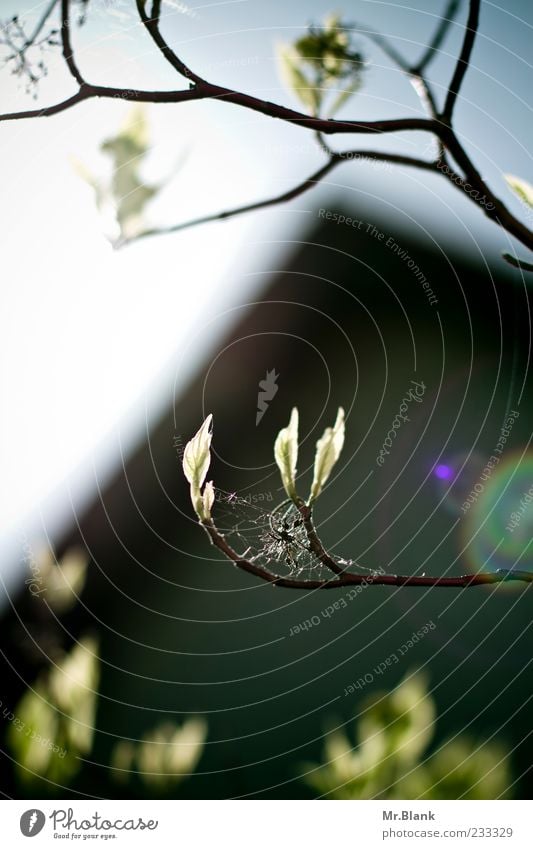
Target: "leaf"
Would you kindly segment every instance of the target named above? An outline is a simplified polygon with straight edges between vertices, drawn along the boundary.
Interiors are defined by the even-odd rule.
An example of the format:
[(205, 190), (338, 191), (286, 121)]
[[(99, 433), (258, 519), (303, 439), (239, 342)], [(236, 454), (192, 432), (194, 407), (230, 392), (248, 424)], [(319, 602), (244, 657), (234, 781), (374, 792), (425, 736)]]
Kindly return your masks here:
[(128, 113), (125, 123), (116, 135), (105, 140), (100, 147), (101, 151), (111, 158), (113, 166), (113, 173), (109, 189), (109, 193), (115, 209), (116, 218), (123, 238), (133, 238), (142, 231), (144, 210), (148, 204), (161, 189), (160, 185), (146, 185), (141, 174), (142, 168), (150, 149), (147, 117), (144, 107), (138, 105)]
[(211, 481), (206, 484), (202, 495), (203, 511), (203, 519), (206, 520), (211, 518), (211, 509), (213, 505), (215, 499), (215, 495), (213, 481)]
[(298, 454), (298, 424), (299, 418), (297, 408), (293, 408), (288, 426), (280, 431), (276, 439), (274, 447), (274, 456), (280, 472), (283, 485), (287, 494), (294, 502), (298, 501), (295, 484), (297, 458)]
[(188, 442), (185, 448), (183, 458), (183, 470), (186, 478), (191, 485), (191, 489), (198, 493), (204, 483), (210, 463), (210, 448), (212, 437), (212, 414), (209, 414), (200, 428), (193, 438)]
[(328, 115), (331, 119), (340, 109), (359, 89), (361, 85), (361, 80), (357, 78), (357, 80), (340, 92), (328, 111)]
[(521, 178), (511, 174), (503, 174), (504, 177), (507, 183), (512, 190), (524, 203), (533, 208), (533, 185)]
[(322, 437), (317, 441), (314, 465), (314, 477), (311, 489), (309, 502), (314, 501), (319, 495), (340, 455), (344, 444), (345, 430), (344, 411), (342, 407), (339, 407), (336, 420), (333, 428), (327, 427)]
[(313, 114), (317, 115), (320, 108), (322, 97), (321, 90), (313, 86), (311, 82), (305, 75), (299, 66), (301, 63), (301, 59), (295, 52), (292, 47), (285, 45), (278, 45), (278, 55), (280, 62), (281, 74), (287, 86)]

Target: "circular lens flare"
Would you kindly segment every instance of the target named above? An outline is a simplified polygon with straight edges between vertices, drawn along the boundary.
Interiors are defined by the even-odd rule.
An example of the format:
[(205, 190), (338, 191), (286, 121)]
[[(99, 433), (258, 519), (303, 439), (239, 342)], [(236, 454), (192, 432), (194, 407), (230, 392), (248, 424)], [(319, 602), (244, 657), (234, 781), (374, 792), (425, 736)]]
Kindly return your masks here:
[(533, 453), (522, 456), (515, 453), (499, 464), (487, 480), (479, 480), (464, 506), (464, 537), (463, 542), (468, 565), (472, 571), (520, 570), (533, 572)]

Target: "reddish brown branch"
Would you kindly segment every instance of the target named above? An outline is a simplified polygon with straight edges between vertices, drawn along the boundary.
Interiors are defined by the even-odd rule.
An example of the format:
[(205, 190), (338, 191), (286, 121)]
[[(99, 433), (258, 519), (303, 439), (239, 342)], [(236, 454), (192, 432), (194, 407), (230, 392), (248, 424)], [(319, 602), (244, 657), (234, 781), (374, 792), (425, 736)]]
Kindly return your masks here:
[(70, 17), (69, 0), (61, 0), (61, 25), (60, 29), (62, 46), (63, 57), (68, 68), (71, 74), (81, 88), (85, 85), (85, 81), (78, 68), (74, 57), (71, 42), (71, 24)]
[(518, 571), (508, 571), (500, 570), (494, 573), (480, 573), (450, 577), (412, 576), (372, 573), (363, 575), (345, 571), (330, 580), (301, 580), (282, 577), (239, 555), (229, 544), (223, 535), (218, 530), (213, 522), (201, 522), (213, 545), (240, 569), (272, 585), (287, 588), (305, 590), (316, 590), (342, 588), (348, 586), (364, 586), (368, 585), (398, 587), (444, 587), (457, 589), (510, 582), (518, 582), (533, 583), (533, 573)]

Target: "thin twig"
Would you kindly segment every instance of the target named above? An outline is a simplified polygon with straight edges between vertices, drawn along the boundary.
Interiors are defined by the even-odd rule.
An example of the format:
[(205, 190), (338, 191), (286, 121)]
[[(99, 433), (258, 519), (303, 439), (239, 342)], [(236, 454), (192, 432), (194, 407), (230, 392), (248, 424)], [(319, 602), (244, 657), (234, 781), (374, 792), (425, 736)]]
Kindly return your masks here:
[(115, 247), (123, 247), (140, 239), (173, 233), (211, 222), (227, 220), (249, 212), (261, 210), (285, 203), (302, 195), (317, 184), (338, 165), (346, 161), (361, 160), (366, 159), (378, 162), (388, 162), (392, 164), (398, 164), (438, 173), (436, 163), (402, 155), (390, 154), (367, 150), (351, 150), (353, 151), (332, 152), (327, 163), (302, 182), (285, 192), (266, 199), (182, 222), (168, 227), (147, 229), (128, 240), (121, 240)]
[(533, 272), (533, 263), (528, 262), (507, 253), (502, 254), (502, 258), (511, 265), (516, 268), (525, 271), (529, 272)]
[[(379, 47), (386, 56), (407, 76), (414, 88), (424, 108), (430, 117), (440, 121), (439, 110), (432, 87), (425, 74), (426, 68), (437, 54), (455, 17), (460, 4), (459, 0), (450, 0), (440, 20), (436, 30), (423, 55), (418, 62), (412, 64), (401, 54), (385, 35), (376, 30), (365, 30), (356, 24), (354, 28), (360, 32)], [(438, 161), (445, 161), (445, 149), (442, 140), (437, 137), (438, 147)]]
[(146, 0), (136, 0), (137, 11), (144, 26), (161, 53), (168, 62), (183, 76), (187, 79), (199, 85), (209, 85), (205, 80), (190, 69), (177, 55), (170, 47), (162, 35), (159, 28), (160, 20), (160, 2), (154, 0), (151, 17), (146, 14)]
[(430, 63), (436, 56), (448, 33), (449, 29), (455, 18), (460, 5), (460, 0), (450, 0), (442, 15), (439, 23), (434, 34), (421, 58), (412, 68), (413, 73), (422, 74)]
[(25, 49), (31, 47), (39, 35), (55, 7), (58, 5), (59, 0), (52, 0), (44, 10), (33, 31), (26, 41), (24, 47)]
[(62, 46), (62, 51), (65, 62), (71, 74), (81, 88), (85, 85), (85, 81), (78, 68), (74, 58), (71, 42), (70, 33), (71, 28), (69, 4), (69, 0), (61, 0), (61, 29), (60, 27)]
[(469, 5), (469, 12), (465, 30), (464, 38), (461, 50), (447, 94), (444, 107), (442, 114), (442, 119), (445, 123), (450, 124), (458, 95), (465, 75), (468, 69), (473, 48), (477, 32), (479, 21), (480, 4), (481, 0), (470, 0)]

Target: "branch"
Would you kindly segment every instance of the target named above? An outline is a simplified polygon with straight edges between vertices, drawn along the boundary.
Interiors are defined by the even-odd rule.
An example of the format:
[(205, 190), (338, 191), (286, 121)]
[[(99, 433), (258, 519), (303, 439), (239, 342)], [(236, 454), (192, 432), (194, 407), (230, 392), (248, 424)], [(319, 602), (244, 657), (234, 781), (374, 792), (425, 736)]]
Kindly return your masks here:
[(410, 130), (434, 130), (432, 122), (425, 119), (409, 118), (378, 121), (341, 121), (311, 116), (225, 87), (214, 85), (195, 73), (170, 47), (159, 30), (160, 14), (160, 0), (154, 0), (151, 18), (146, 13), (146, 0), (136, 0), (137, 9), (142, 22), (154, 42), (166, 60), (184, 77), (190, 81), (203, 92), (203, 97), (211, 99), (221, 99), (266, 115), (275, 118), (326, 134), (341, 133), (381, 133)]
[(70, 37), (70, 30), (71, 26), (70, 19), (69, 0), (61, 0), (61, 33), (62, 51), (65, 62), (71, 74), (81, 88), (85, 85), (85, 81), (78, 68), (73, 55)]
[(207, 223), (226, 220), (249, 212), (261, 210), (287, 202), (300, 196), (316, 185), (339, 164), (346, 161), (367, 159), (404, 165), (437, 173), (437, 167), (435, 163), (408, 156), (384, 153), (367, 150), (354, 150), (339, 152), (331, 152), (328, 162), (301, 183), (287, 191), (269, 198), (227, 210), (199, 217), (167, 227), (146, 230), (129, 239), (120, 241), (115, 247), (123, 247), (144, 238), (162, 235), (166, 235)]
[(469, 11), (462, 48), (454, 72), (448, 91), (442, 116), (442, 120), (447, 124), (450, 124), (455, 104), (465, 75), (468, 68), (477, 32), (479, 21), (480, 4), (481, 0), (470, 0)]
[(66, 110), (79, 103), (91, 96), (84, 90), (80, 90), (75, 94), (56, 104), (46, 107), (18, 112), (10, 112), (0, 114), (0, 122), (6, 121), (28, 119), (33, 118), (48, 117), (59, 113)]
[(418, 62), (412, 68), (413, 73), (422, 74), (427, 67), (436, 56), (446, 37), (449, 29), (455, 18), (460, 5), (460, 0), (450, 0), (447, 5), (442, 15), (433, 37), (427, 47), (424, 53)]
[[(459, 188), (466, 192), (469, 197), (483, 210), (486, 216), (516, 238), (529, 249), (533, 251), (533, 232), (529, 229), (507, 209), (505, 205), (492, 191), (481, 175), (451, 128), (443, 127), (440, 134), (448, 150), (464, 172), (465, 178), (461, 178), (447, 165), (443, 164), (439, 166), (441, 172)], [(467, 193), (470, 186), (479, 197)]]
[[(408, 77), (416, 92), (424, 108), (430, 116), (436, 120), (440, 120), (436, 99), (431, 86), (425, 75), (425, 70), (436, 55), (446, 36), (459, 8), (460, 0), (450, 0), (440, 20), (434, 35), (419, 61), (412, 64), (396, 49), (389, 39), (377, 31), (363, 31), (363, 34), (379, 47), (388, 58)], [(442, 140), (438, 139), (439, 145), (439, 159), (443, 161), (445, 157), (445, 153)], [(357, 30), (361, 31), (361, 27), (356, 26)]]
[[(346, 121), (323, 119), (221, 86), (215, 85), (203, 80), (182, 62), (168, 46), (160, 34), (157, 24), (159, 18), (147, 18), (144, 0), (136, 0), (141, 20), (152, 36), (159, 39), (161, 51), (181, 75), (196, 83), (190, 90), (184, 90), (181, 97), (167, 98), (165, 92), (155, 92), (149, 97), (146, 92), (141, 93), (132, 91), (128, 99), (146, 102), (175, 102), (196, 99), (220, 99), (265, 115), (326, 134), (380, 134), (402, 131), (418, 131), (437, 132), (439, 122), (421, 118), (407, 118), (370, 121)], [(77, 79), (81, 91), (89, 90), (82, 99), (94, 96), (121, 96), (120, 90), (91, 85), (84, 81), (73, 59), (68, 26), (62, 27), (63, 52), (71, 74)], [(68, 108), (79, 100), (66, 99), (59, 104), (41, 109), (0, 115), (0, 120), (12, 120), (50, 115)], [(68, 12), (69, 0), (62, 0), (62, 9)], [(154, 5), (157, 13), (160, 8), (157, 0)]]
[(59, 0), (52, 0), (47, 7), (46, 7), (33, 32), (26, 41), (25, 48), (30, 47), (35, 41), (41, 32), (46, 22), (54, 9), (58, 4)]
[(77, 93), (66, 99), (50, 106), (21, 112), (0, 113), (0, 122), (30, 118), (48, 117), (57, 114), (70, 108), (78, 103), (88, 99), (101, 97), (128, 100), (134, 102), (167, 103), (175, 103), (202, 99), (203, 95), (195, 89), (186, 90), (182, 89), (165, 91), (141, 90), (134, 90), (112, 87), (93, 85), (86, 82)]
[[(417, 64), (412, 67), (380, 33), (367, 33), (412, 80), (430, 117), (369, 121), (346, 121), (322, 119), (227, 88), (211, 84), (192, 71), (170, 48), (160, 33), (160, 0), (153, 0), (151, 18), (146, 13), (146, 0), (136, 0), (141, 21), (160, 51), (179, 73), (190, 81), (190, 89), (170, 91), (140, 91), (92, 85), (85, 81), (74, 60), (70, 38), (69, 0), (61, 0), (62, 18), (61, 34), (63, 54), (69, 71), (79, 84), (78, 92), (65, 100), (44, 108), (0, 114), (0, 121), (52, 116), (68, 109), (82, 101), (95, 97), (122, 98), (136, 102), (175, 103), (202, 99), (218, 99), (315, 131), (328, 156), (328, 162), (302, 184), (278, 196), (213, 215), (209, 215), (164, 229), (147, 231), (139, 237), (173, 232), (213, 220), (223, 219), (288, 201), (308, 190), (342, 160), (360, 157), (409, 165), (433, 171), (437, 168), (483, 210), (485, 215), (533, 251), (533, 233), (508, 211), (505, 205), (488, 187), (460, 143), (451, 126), (453, 108), (470, 59), (478, 24), (480, 0), (471, 0), (469, 14), (462, 48), (447, 96), (443, 114), (439, 115), (432, 90), (423, 72), (441, 45), (458, 6), (457, 0), (450, 0), (430, 44)], [(439, 156), (434, 164), (410, 157), (368, 151), (334, 152), (321, 141), (320, 134), (329, 135), (340, 133), (382, 133), (421, 130), (432, 133), (439, 143)], [(448, 164), (445, 157), (445, 147), (463, 171), (464, 177), (457, 174)], [(55, 3), (46, 8), (42, 25), (54, 7)]]
[(216, 527), (213, 520), (199, 523), (206, 531), (212, 543), (216, 547), (239, 568), (272, 585), (286, 588), (307, 590), (334, 589), (349, 586), (359, 586), (376, 585), (398, 587), (443, 587), (459, 589), (468, 587), (511, 582), (520, 582), (533, 583), (533, 572), (499, 570), (494, 573), (478, 573), (453, 577), (411, 576), (372, 573), (367, 575), (345, 572), (330, 580), (301, 580), (282, 577), (240, 556), (229, 544)]
[(516, 268), (525, 271), (529, 272), (533, 272), (533, 264), (526, 261), (520, 259), (508, 253), (502, 254), (502, 258), (511, 265)]
[(160, 19), (160, 0), (154, 0), (152, 10), (152, 15), (150, 18), (146, 13), (146, 0), (136, 0), (137, 11), (145, 28), (164, 57), (181, 75), (195, 83), (201, 85), (208, 85), (206, 81), (201, 77), (193, 72), (174, 52), (163, 37), (159, 29)]

